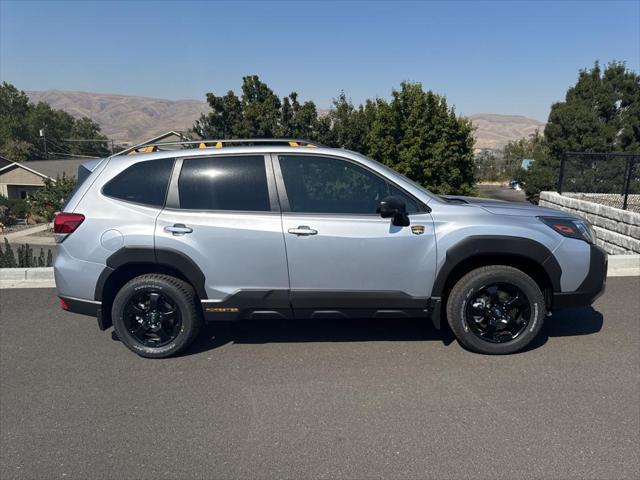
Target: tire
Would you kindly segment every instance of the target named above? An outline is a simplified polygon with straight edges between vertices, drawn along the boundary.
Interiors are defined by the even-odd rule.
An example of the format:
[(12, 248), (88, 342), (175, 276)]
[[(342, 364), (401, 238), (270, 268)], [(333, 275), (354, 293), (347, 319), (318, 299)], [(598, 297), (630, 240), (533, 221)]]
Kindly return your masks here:
[(197, 305), (194, 289), (187, 283), (172, 276), (157, 274), (145, 274), (129, 281), (118, 292), (112, 305), (112, 316), (114, 328), (119, 338), (125, 346), (140, 356), (150, 358), (165, 358), (183, 351), (197, 336), (203, 323), (202, 314)]
[(448, 297), (446, 308), (448, 323), (460, 343), (473, 352), (488, 354), (507, 354), (516, 352), (526, 347), (540, 332), (546, 315), (546, 305), (542, 291), (534, 280), (522, 271), (509, 266), (494, 265), (478, 268), (466, 274), (455, 284)]

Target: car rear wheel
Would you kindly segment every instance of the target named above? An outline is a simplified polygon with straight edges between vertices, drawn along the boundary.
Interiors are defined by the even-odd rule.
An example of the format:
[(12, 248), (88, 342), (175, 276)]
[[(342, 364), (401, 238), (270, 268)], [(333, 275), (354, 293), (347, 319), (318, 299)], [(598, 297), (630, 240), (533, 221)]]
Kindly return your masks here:
[(131, 350), (141, 356), (152, 358), (162, 358), (174, 355), (185, 349), (196, 338), (202, 323), (202, 314), (197, 307), (195, 293), (192, 287), (184, 281), (167, 275), (147, 274), (132, 279), (119, 290), (113, 302), (112, 313), (114, 328), (120, 340)]
[(468, 273), (457, 282), (451, 291), (447, 303), (447, 317), (449, 324), (460, 343), (472, 351), (488, 354), (506, 354), (518, 351), (527, 346), (537, 335), (542, 327), (546, 312), (546, 307), (542, 291), (535, 281), (521, 270), (507, 266), (488, 266), (476, 269)]

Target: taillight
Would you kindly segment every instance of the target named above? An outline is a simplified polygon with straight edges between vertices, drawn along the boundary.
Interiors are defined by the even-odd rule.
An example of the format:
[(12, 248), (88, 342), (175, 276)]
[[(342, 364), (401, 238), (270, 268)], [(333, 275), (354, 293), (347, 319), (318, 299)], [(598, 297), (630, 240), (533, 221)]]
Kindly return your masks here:
[(67, 213), (64, 212), (57, 214), (54, 220), (54, 232), (56, 235), (56, 240), (60, 242), (70, 234), (76, 230), (85, 219), (84, 215), (75, 213)]

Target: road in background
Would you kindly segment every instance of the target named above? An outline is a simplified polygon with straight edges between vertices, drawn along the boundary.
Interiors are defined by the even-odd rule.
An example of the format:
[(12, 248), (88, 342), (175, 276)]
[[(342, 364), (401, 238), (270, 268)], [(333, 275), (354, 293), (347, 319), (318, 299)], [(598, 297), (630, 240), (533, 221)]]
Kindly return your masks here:
[(527, 202), (524, 190), (519, 190), (512, 189), (507, 186), (501, 186), (498, 184), (482, 184), (475, 187), (480, 191), (480, 196), (495, 199), (516, 202)]
[(184, 356), (163, 360), (139, 359), (106, 332), (100, 332), (94, 319), (60, 311), (53, 290), (0, 290), (0, 478), (302, 478), (515, 478), (636, 479), (640, 477), (640, 383), (639, 277), (609, 278), (605, 295), (591, 308), (560, 312), (547, 321), (540, 339), (526, 352), (508, 356), (482, 356), (465, 351), (448, 336), (444, 337), (426, 322), (403, 320), (253, 322), (211, 325)]

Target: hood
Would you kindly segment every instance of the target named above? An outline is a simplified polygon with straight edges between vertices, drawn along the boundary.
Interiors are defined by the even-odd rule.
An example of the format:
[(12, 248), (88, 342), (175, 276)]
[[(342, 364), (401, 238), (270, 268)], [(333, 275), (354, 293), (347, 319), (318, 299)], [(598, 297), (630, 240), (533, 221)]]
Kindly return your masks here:
[(526, 202), (511, 202), (500, 200), (475, 197), (447, 195), (441, 197), (447, 202), (452, 204), (469, 205), (479, 207), (490, 213), (498, 215), (523, 216), (550, 216), (568, 218), (580, 218), (575, 215), (567, 212), (539, 206)]

